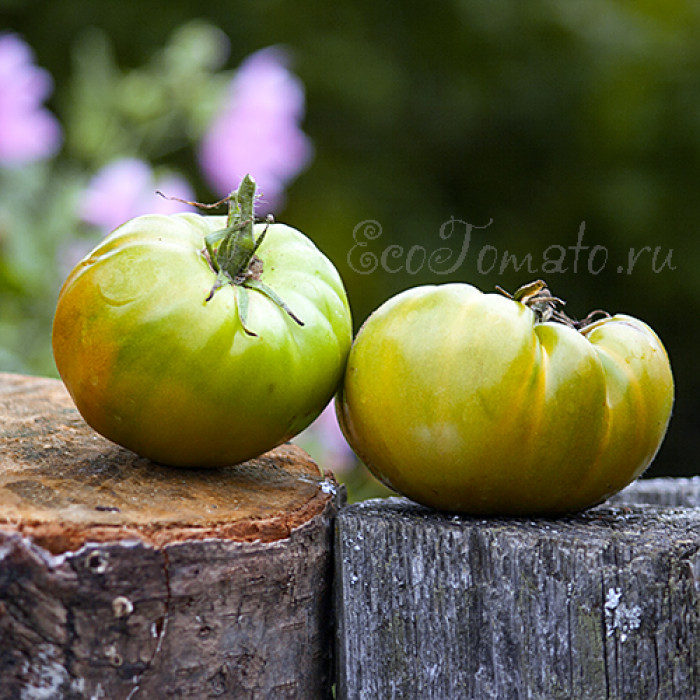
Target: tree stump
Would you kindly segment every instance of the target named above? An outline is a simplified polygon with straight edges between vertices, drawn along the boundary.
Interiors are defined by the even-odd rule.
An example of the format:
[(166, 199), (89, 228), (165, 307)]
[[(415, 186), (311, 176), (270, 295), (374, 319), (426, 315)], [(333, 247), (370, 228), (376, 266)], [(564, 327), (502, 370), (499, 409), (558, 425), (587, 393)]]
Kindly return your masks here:
[(639, 481), (610, 502), (575, 516), (553, 519), (482, 519), (440, 514), (401, 498), (355, 504), (340, 511), (336, 527), (336, 579), (338, 699), (402, 699), (575, 700), (579, 699), (680, 700), (700, 699), (700, 508), (700, 479)]
[(105, 698), (109, 700), (169, 698), (325, 698), (330, 696), (332, 527), (336, 506), (335, 485), (300, 448), (287, 444), (242, 465), (216, 470), (189, 470), (161, 467), (99, 437), (81, 420), (61, 382), (0, 373), (0, 699)]

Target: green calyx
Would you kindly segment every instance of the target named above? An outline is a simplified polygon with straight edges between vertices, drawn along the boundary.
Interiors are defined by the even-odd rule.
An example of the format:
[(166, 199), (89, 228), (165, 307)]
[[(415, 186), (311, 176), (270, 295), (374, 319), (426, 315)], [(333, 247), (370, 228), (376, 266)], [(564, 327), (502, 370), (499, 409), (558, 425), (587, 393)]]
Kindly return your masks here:
[(228, 284), (236, 286), (238, 290), (238, 310), (241, 323), (246, 334), (253, 336), (258, 335), (247, 328), (246, 323), (248, 304), (247, 289), (252, 289), (266, 296), (284, 311), (300, 326), (305, 325), (278, 295), (260, 279), (263, 269), (263, 262), (256, 254), (266, 235), (270, 225), (274, 220), (270, 214), (267, 218), (267, 225), (256, 240), (254, 230), (254, 209), (256, 193), (256, 183), (249, 174), (242, 179), (238, 189), (232, 192), (224, 201), (228, 201), (228, 215), (226, 228), (212, 233), (205, 237), (205, 247), (211, 267), (217, 275), (216, 280), (205, 301), (210, 301), (218, 290)]

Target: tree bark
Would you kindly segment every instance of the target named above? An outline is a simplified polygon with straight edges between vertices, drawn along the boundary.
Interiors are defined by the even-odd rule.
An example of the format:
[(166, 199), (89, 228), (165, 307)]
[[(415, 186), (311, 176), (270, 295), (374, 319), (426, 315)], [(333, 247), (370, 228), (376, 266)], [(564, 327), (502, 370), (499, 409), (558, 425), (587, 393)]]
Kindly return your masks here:
[(30, 700), (62, 698), (238, 698), (325, 698), (330, 696), (331, 628), (332, 524), (337, 504), (336, 486), (300, 448), (288, 444), (242, 465), (217, 470), (175, 469), (156, 465), (106, 441), (86, 427), (59, 381), (0, 374), (0, 698)]
[(700, 697), (700, 520), (698, 479), (639, 482), (611, 502), (575, 516), (556, 519), (478, 519), (437, 513), (400, 497), (351, 505), (340, 512), (336, 527), (336, 563), (338, 699), (454, 699), (525, 700), (626, 699), (687, 700)]

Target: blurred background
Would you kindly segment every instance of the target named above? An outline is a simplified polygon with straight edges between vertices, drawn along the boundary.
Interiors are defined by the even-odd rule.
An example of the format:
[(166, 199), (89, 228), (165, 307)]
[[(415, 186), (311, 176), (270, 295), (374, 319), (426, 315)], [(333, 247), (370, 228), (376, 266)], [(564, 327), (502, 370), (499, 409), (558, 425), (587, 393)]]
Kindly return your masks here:
[[(429, 3), (364, 0), (341, 4), (311, 0), (302, 6), (277, 0), (186, 2), (182, 0), (0, 0), (0, 370), (57, 376), (50, 349), (50, 329), (58, 289), (67, 272), (106, 232), (130, 216), (182, 206), (155, 196), (156, 188), (175, 196), (211, 202), (228, 193), (247, 170), (257, 179), (265, 197), (261, 208), (308, 234), (338, 267), (348, 289), (357, 328), (372, 310), (397, 292), (417, 284), (464, 281), (490, 291), (498, 284), (510, 290), (542, 276), (575, 318), (597, 308), (632, 314), (651, 324), (669, 350), (678, 390), (668, 437), (647, 476), (695, 474), (700, 375), (696, 370), (700, 299), (700, 4), (692, 0), (642, 1), (496, 0), (480, 3), (457, 0)], [(334, 470), (357, 500), (382, 492), (345, 446), (330, 410), (299, 439), (325, 468)], [(439, 262), (432, 252), (451, 247), (453, 257)]]

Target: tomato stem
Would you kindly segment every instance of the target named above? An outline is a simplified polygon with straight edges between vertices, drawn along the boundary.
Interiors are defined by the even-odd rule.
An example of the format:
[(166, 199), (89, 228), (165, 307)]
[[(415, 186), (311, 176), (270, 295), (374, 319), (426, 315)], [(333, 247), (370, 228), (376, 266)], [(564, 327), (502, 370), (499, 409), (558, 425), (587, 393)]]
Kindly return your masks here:
[(597, 316), (611, 317), (605, 310), (596, 310), (590, 313), (582, 320), (574, 320), (558, 307), (567, 304), (564, 300), (552, 295), (543, 279), (536, 281), (523, 285), (512, 295), (504, 289), (497, 285), (496, 289), (506, 296), (525, 305), (535, 313), (537, 323), (552, 321), (564, 324), (580, 332), (594, 322)]
[(209, 262), (217, 277), (205, 301), (210, 301), (218, 290), (228, 284), (238, 287), (238, 311), (241, 324), (247, 335), (256, 336), (245, 326), (248, 306), (245, 288), (258, 291), (277, 305), (300, 326), (305, 325), (274, 291), (261, 281), (263, 262), (256, 254), (274, 220), (272, 216), (268, 214), (265, 227), (256, 240), (254, 230), (255, 217), (254, 210), (256, 195), (256, 183), (250, 175), (246, 173), (238, 188), (228, 196), (228, 212), (226, 228), (212, 233), (205, 237), (205, 249)]
[(246, 174), (239, 187), (228, 196), (228, 212), (226, 228), (208, 235), (205, 239), (205, 244), (212, 266), (217, 274), (218, 288), (227, 282), (234, 283), (247, 273), (257, 249), (262, 241), (256, 242), (254, 235), (254, 203), (256, 184), (250, 176)]

